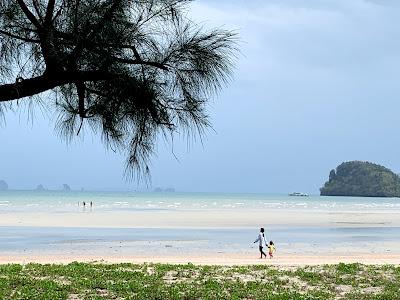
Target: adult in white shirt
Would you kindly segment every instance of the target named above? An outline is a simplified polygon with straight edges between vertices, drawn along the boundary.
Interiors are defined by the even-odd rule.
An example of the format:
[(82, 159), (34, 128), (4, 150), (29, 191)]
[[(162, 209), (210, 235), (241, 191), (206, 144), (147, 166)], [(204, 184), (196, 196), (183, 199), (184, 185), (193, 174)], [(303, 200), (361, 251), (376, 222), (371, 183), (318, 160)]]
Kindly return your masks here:
[(261, 256), (260, 258), (261, 260), (264, 254), (265, 258), (267, 257), (266, 253), (263, 251), (263, 247), (264, 245), (268, 246), (266, 244), (264, 232), (265, 231), (263, 227), (262, 229), (261, 227), (260, 232), (257, 238), (254, 242), (255, 243), (259, 242), (259, 248), (260, 254)]

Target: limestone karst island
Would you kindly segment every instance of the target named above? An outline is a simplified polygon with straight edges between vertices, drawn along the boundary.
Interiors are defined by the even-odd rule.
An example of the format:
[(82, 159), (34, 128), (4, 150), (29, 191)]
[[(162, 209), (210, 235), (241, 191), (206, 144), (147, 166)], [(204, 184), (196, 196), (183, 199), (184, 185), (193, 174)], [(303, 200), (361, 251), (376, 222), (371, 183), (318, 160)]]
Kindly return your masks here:
[(341, 163), (335, 170), (330, 170), (329, 179), (320, 190), (322, 196), (351, 196), (374, 197), (400, 197), (400, 176), (396, 174), (389, 169), (383, 166), (369, 162), (355, 161)]

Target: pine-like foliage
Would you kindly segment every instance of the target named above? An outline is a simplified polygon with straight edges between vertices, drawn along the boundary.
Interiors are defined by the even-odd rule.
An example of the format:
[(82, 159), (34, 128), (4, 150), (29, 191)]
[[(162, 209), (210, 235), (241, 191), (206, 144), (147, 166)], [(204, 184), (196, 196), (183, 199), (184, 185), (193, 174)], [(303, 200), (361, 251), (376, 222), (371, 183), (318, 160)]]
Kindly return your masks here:
[(186, 16), (186, 9), (190, 1), (186, 0), (0, 0), (0, 102), (4, 104), (22, 98), (35, 96), (46, 92), (44, 104), (58, 115), (57, 131), (69, 140), (88, 127), (101, 134), (107, 146), (126, 152), (128, 175), (148, 173), (148, 163), (159, 135), (170, 136), (177, 132), (202, 134), (205, 128), (209, 125), (205, 107), (207, 100), (220, 90), (230, 77), (236, 52), (236, 34), (222, 29), (207, 31), (194, 23)]

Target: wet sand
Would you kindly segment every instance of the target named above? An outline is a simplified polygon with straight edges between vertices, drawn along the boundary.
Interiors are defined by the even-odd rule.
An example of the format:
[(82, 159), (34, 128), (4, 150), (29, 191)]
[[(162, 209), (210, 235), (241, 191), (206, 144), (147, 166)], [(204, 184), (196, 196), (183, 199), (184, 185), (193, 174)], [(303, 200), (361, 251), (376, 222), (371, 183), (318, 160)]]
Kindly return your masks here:
[[(58, 244), (51, 239), (36, 248), (32, 248), (29, 244), (6, 250), (0, 250), (0, 263), (68, 263), (73, 261), (119, 263), (124, 262), (141, 263), (148, 262), (157, 263), (231, 265), (267, 264), (287, 266), (294, 266), (360, 262), (366, 264), (400, 264), (400, 243), (397, 239), (400, 226), (400, 215), (397, 210), (341, 211), (326, 210), (300, 211), (285, 209), (221, 209), (217, 210), (205, 209), (181, 209), (177, 210), (114, 211), (112, 212), (98, 211), (52, 213), (40, 212), (5, 212), (0, 214), (0, 230), (7, 232), (7, 227), (32, 229), (37, 228), (47, 228), (55, 231), (54, 236), (63, 235), (65, 230), (74, 229), (80, 232), (80, 228), (98, 230), (94, 243), (85, 233), (71, 241), (63, 241)], [(156, 231), (163, 230), (185, 230), (198, 229), (210, 234), (210, 239), (218, 240), (217, 236), (213, 236), (213, 230), (230, 230), (234, 240), (238, 230), (251, 230), (241, 235), (242, 242), (237, 244), (233, 242), (220, 245), (213, 241), (206, 241), (201, 237), (197, 237), (192, 241), (170, 240), (147, 240), (136, 241), (126, 240), (123, 236), (98, 242), (96, 237), (107, 229), (116, 231), (125, 229), (140, 230), (141, 228)], [(249, 248), (260, 226), (266, 227), (268, 231), (273, 233), (276, 227), (298, 230), (299, 235), (323, 228), (336, 239), (330, 244), (322, 241), (326, 232), (308, 236), (307, 242), (291, 241), (288, 235), (280, 234), (278, 242), (278, 251), (274, 259), (259, 260), (257, 247)], [(13, 239), (33, 238), (29, 232), (6, 237), (14, 243)], [(379, 241), (381, 233), (391, 239)], [(159, 249), (151, 256), (147, 253)], [(346, 242), (341, 242), (342, 235)], [(377, 229), (382, 231), (370, 233)], [(297, 234), (293, 231), (292, 238)], [(135, 237), (135, 231), (130, 234)]]
[(125, 211), (101, 212), (91, 211), (83, 212), (53, 213), (35, 212), (1, 213), (0, 218), (0, 226), (25, 226), (48, 227), (84, 227), (127, 228), (246, 228), (257, 228), (261, 226), (267, 226), (326, 227), (369, 227), (373, 226), (386, 227), (400, 227), (400, 213), (396, 210), (386, 210), (362, 212), (352, 211), (316, 211), (274, 209), (254, 210), (254, 209), (188, 210), (177, 210)]

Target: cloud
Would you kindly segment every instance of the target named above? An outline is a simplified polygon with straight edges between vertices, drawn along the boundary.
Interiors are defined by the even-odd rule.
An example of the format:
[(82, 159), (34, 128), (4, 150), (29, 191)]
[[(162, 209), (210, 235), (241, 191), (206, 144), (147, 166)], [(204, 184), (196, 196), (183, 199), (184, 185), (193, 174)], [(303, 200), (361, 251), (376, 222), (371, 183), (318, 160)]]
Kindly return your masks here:
[(400, 6), (400, 2), (397, 0), (364, 0), (364, 1), (372, 3), (377, 5), (386, 6), (392, 6), (390, 7)]
[(345, 0), (316, 1), (272, 0), (268, 1), (236, 1), (230, 2), (220, 1), (216, 2), (206, 1), (195, 2), (191, 14), (198, 20), (209, 26), (222, 26), (237, 29), (240, 33), (243, 43), (242, 48), (247, 66), (263, 64), (263, 68), (273, 64), (282, 66), (289, 65), (301, 65), (308, 68), (339, 69), (347, 71), (351, 69), (368, 68), (383, 60), (397, 60), (400, 47), (399, 31), (400, 27), (396, 14), (388, 7), (378, 7), (373, 3), (362, 0), (349, 1)]

